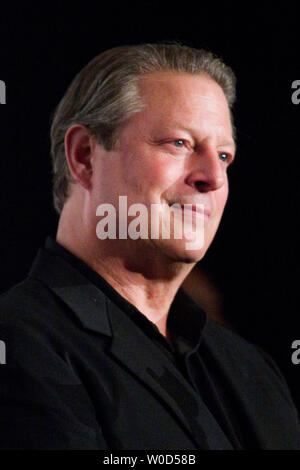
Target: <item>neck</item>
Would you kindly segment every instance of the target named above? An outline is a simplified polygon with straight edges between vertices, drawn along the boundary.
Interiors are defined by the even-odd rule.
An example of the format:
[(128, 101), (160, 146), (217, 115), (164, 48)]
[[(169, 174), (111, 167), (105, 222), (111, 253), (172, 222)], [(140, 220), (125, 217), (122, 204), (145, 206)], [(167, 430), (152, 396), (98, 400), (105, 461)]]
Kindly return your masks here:
[(150, 242), (146, 244), (141, 240), (98, 240), (94, 233), (86, 231), (83, 223), (78, 230), (65, 223), (64, 218), (60, 218), (56, 241), (83, 261), (99, 274), (121, 295), (132, 304), (151, 321), (153, 322), (164, 336), (168, 337), (166, 325), (170, 306), (181, 284), (194, 265), (175, 261), (160, 253)]

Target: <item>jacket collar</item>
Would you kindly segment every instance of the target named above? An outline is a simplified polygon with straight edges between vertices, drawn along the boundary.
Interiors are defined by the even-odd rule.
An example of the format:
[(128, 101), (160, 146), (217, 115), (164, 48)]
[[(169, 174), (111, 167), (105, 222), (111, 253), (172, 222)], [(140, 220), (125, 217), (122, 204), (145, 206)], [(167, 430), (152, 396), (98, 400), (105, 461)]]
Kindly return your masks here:
[(201, 450), (210, 448), (224, 450), (232, 449), (231, 445), (207, 408), (193, 388), (185, 379), (176, 367), (160, 349), (156, 347), (153, 343), (133, 321), (95, 285), (91, 282), (69, 263), (61, 257), (40, 249), (28, 276), (41, 281), (59, 297), (76, 315), (84, 328), (103, 334), (112, 338), (111, 347), (111, 354), (121, 363), (140, 381), (158, 397), (181, 424), (190, 437)]
[(112, 334), (107, 314), (106, 297), (103, 292), (82, 275), (66, 261), (61, 257), (48, 252), (44, 249), (40, 249), (29, 273), (30, 278), (37, 279), (41, 281), (65, 302), (76, 315), (84, 328), (106, 335), (111, 336)]

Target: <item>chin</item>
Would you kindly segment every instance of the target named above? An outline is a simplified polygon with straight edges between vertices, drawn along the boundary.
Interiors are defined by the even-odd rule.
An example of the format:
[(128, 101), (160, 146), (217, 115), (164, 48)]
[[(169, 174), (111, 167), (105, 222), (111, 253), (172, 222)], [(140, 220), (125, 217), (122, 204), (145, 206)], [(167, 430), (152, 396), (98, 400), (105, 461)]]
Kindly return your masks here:
[(159, 247), (161, 252), (171, 260), (180, 263), (194, 264), (201, 260), (204, 256), (207, 250), (208, 246), (203, 246), (202, 248), (194, 249), (187, 249), (185, 244), (189, 241), (179, 240), (160, 240)]

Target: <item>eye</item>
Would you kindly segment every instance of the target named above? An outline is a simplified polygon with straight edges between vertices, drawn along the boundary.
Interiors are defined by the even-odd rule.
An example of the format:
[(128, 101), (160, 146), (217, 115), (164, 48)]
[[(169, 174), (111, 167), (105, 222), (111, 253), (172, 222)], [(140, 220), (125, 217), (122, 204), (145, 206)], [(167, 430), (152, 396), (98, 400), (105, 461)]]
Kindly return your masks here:
[(185, 144), (185, 141), (182, 139), (177, 139), (173, 141), (174, 145), (178, 148), (183, 148)]
[(219, 158), (222, 159), (220, 160), (225, 162), (230, 159), (230, 154), (224, 152), (220, 152), (219, 154)]

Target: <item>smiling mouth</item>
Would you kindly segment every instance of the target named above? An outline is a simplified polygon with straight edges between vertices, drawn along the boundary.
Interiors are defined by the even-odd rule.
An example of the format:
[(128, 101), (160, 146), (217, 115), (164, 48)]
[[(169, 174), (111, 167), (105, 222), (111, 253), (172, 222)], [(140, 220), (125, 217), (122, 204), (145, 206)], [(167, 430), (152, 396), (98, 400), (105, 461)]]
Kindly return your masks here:
[(207, 209), (205, 209), (203, 204), (196, 204), (186, 203), (184, 204), (180, 204), (182, 210), (184, 211), (189, 210), (187, 211), (192, 211), (196, 215), (198, 214), (202, 216), (204, 215), (205, 219), (206, 219), (210, 217), (210, 211)]

